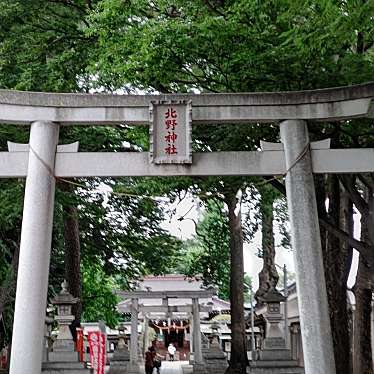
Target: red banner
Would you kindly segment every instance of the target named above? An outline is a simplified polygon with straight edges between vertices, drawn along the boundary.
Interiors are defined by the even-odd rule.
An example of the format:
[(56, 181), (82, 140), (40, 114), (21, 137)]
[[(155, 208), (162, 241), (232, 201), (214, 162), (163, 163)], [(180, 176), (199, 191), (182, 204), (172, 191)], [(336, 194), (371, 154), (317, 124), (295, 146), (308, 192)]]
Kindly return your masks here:
[(8, 354), (7, 348), (5, 348), (1, 351), (0, 352), (1, 356), (1, 360), (0, 367), (4, 369), (6, 369), (7, 368)]
[(84, 361), (84, 339), (83, 330), (82, 328), (78, 328), (76, 329), (77, 333), (76, 349), (79, 354), (79, 361), (82, 362)]
[(88, 340), (90, 351), (90, 359), (91, 365), (94, 370), (94, 374), (104, 374), (105, 363), (106, 359), (106, 340), (105, 335), (99, 331), (88, 332)]

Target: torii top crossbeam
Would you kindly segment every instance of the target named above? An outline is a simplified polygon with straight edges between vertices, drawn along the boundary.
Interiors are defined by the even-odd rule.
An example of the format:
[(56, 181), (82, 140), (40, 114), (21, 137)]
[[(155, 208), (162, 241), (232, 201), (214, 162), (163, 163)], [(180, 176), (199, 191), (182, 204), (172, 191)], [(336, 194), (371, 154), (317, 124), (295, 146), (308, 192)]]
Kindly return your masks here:
[(0, 90), (0, 123), (29, 124), (34, 121), (46, 121), (57, 122), (64, 125), (73, 124), (94, 124), (103, 125), (125, 123), (133, 125), (149, 123), (149, 106), (152, 101), (168, 101), (191, 100), (192, 104), (192, 120), (194, 124), (216, 123), (271, 122), (283, 120), (301, 119), (319, 121), (327, 120), (332, 121), (360, 117), (373, 116), (373, 108), (369, 109), (374, 95), (374, 82), (365, 84), (347, 87), (333, 88), (307, 91), (268, 93), (179, 94), (163, 95), (126, 95), (41, 93)]
[(171, 290), (165, 291), (146, 291), (142, 290), (128, 291), (118, 291), (117, 294), (118, 295), (125, 298), (130, 299), (136, 298), (140, 299), (153, 299), (157, 298), (161, 299), (178, 298), (190, 299), (199, 298), (209, 298), (217, 294), (217, 290), (213, 288), (202, 290), (177, 290), (169, 291)]

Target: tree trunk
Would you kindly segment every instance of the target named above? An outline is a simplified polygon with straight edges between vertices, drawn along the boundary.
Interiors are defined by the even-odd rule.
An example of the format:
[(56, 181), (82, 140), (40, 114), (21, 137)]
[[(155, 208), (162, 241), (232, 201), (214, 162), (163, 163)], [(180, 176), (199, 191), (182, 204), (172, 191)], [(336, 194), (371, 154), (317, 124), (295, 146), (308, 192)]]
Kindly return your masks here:
[(15, 294), (16, 288), (18, 267), (19, 259), (19, 254), (20, 248), (17, 244), (14, 251), (12, 260), (8, 274), (5, 280), (0, 288), (0, 316), (3, 314), (5, 307), (9, 300), (9, 297), (13, 294)]
[[(16, 294), (16, 290), (17, 278), (19, 258), (19, 252), (20, 248), (17, 244), (14, 251), (12, 260), (8, 274), (1, 287), (0, 288), (0, 318), (3, 314), (6, 306), (10, 301), (11, 296)], [(0, 336), (0, 350), (4, 346), (5, 336)]]
[(259, 302), (258, 298), (265, 295), (271, 288), (275, 288), (278, 282), (279, 276), (275, 264), (275, 248), (273, 230), (273, 205), (274, 199), (265, 202), (262, 198), (260, 210), (262, 221), (262, 249), (263, 267), (259, 275), (259, 287), (255, 295), (257, 302)]
[(65, 279), (67, 280), (69, 287), (69, 291), (74, 297), (78, 297), (79, 299), (78, 303), (74, 306), (73, 310), (76, 320), (80, 321), (82, 312), (82, 304), (81, 300), (82, 294), (81, 273), (80, 268), (80, 248), (79, 227), (77, 207), (68, 206), (64, 208), (64, 229), (65, 251)]
[[(341, 195), (341, 215), (340, 220), (342, 229), (352, 237), (354, 236), (354, 223), (353, 216), (354, 212), (353, 207), (353, 203), (348, 193), (342, 190)], [(344, 294), (346, 298), (346, 304), (347, 306), (345, 310), (347, 314), (347, 331), (349, 339), (349, 358), (348, 363), (349, 367), (346, 373), (353, 374), (353, 319), (352, 306), (349, 301), (346, 290)], [(342, 279), (341, 281), (342, 285), (347, 285), (348, 279), (352, 264), (353, 254), (353, 250), (352, 246), (347, 243), (341, 243), (344, 248), (343, 252), (346, 254), (345, 259), (345, 263), (342, 264), (343, 268)], [(337, 356), (335, 356), (335, 357), (337, 361)], [(341, 337), (344, 339), (344, 336)]]
[(356, 301), (356, 307), (354, 315), (354, 340), (353, 373), (368, 374), (373, 374), (371, 340), (371, 314), (372, 290), (369, 284), (371, 283), (370, 278), (373, 277), (371, 269), (367, 267), (364, 259), (360, 255), (358, 270), (354, 290)]
[(241, 204), (235, 196), (231, 195), (226, 198), (226, 203), (228, 207), (228, 214), (230, 233), (230, 255), (231, 259), (230, 282), (231, 325), (231, 353), (229, 367), (225, 373), (246, 373), (247, 360), (246, 347), (245, 325), (244, 316), (244, 272), (243, 249), (243, 236), (240, 209), (235, 209)]
[[(350, 353), (349, 318), (347, 304), (347, 282), (350, 266), (347, 270), (347, 259), (350, 258), (351, 248), (330, 233), (328, 232), (326, 236), (326, 244), (324, 256), (325, 260), (325, 272), (329, 305), (329, 311), (332, 330), (336, 368), (337, 373), (342, 374), (350, 374)], [(332, 175), (328, 177), (329, 183), (329, 209), (328, 213), (329, 219), (336, 227), (341, 228), (341, 209), (343, 209), (341, 198), (341, 190), (339, 181), (337, 176)]]
[[(364, 257), (360, 254), (358, 268), (354, 290), (356, 301), (356, 307), (354, 315), (354, 331), (353, 348), (354, 352), (353, 367), (353, 372), (363, 374), (373, 374), (372, 352), (371, 341), (371, 312), (372, 298), (374, 279), (374, 273), (372, 269), (372, 264), (368, 263)], [(361, 217), (361, 241), (372, 244), (373, 232), (373, 195), (370, 189), (366, 195), (369, 208), (369, 215)]]
[[(77, 208), (73, 205), (64, 205), (63, 208), (64, 232), (65, 254), (65, 278), (68, 283), (68, 290), (73, 296), (79, 298), (78, 303), (73, 308), (73, 313), (75, 316), (77, 321), (80, 321), (82, 312), (82, 304), (81, 300), (82, 294), (82, 288), (80, 264), (81, 262), (81, 253), (80, 238), (78, 214)], [(65, 193), (69, 194), (73, 193), (74, 188), (70, 185), (65, 183), (59, 183), (59, 188)]]
[[(347, 305), (347, 279), (349, 274), (352, 249), (333, 235), (321, 227), (321, 241), (322, 247), (329, 307), (329, 311), (334, 349), (334, 353), (337, 373), (342, 374), (350, 374), (351, 361), (350, 356), (350, 344), (349, 317)], [(325, 219), (327, 215), (325, 202), (326, 200), (326, 183), (327, 181), (329, 202), (328, 213), (328, 219), (330, 223), (339, 228), (348, 228), (351, 218), (352, 210), (348, 207), (353, 205), (348, 199), (341, 200), (341, 190), (338, 178), (335, 176), (330, 176), (326, 179), (324, 176), (316, 177), (316, 190), (318, 211), (320, 216)], [(342, 214), (343, 209), (347, 215)]]

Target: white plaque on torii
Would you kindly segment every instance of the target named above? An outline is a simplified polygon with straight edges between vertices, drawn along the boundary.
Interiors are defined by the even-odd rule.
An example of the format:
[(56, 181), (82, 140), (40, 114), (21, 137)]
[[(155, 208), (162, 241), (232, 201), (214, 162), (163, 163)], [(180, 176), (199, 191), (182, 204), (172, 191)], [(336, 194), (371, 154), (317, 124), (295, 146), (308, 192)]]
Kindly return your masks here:
[(150, 161), (156, 164), (192, 164), (191, 138), (192, 118), (192, 105), (191, 100), (188, 101), (180, 100), (178, 101), (152, 101), (150, 105), (150, 154)]

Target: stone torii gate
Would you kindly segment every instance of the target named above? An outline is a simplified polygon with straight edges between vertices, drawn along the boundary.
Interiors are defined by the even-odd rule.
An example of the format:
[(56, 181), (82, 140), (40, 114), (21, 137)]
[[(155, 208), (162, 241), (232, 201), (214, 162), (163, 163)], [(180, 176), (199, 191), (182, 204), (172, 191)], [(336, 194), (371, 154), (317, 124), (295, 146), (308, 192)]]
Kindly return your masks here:
[[(217, 293), (215, 289), (207, 289), (196, 291), (191, 290), (173, 291), (146, 291), (140, 290), (127, 292), (121, 291), (116, 294), (127, 299), (131, 299), (131, 325), (130, 348), (130, 362), (131, 366), (136, 368), (138, 364), (138, 338), (137, 333), (138, 319), (138, 312), (157, 312), (190, 312), (192, 315), (192, 325), (194, 359), (196, 365), (203, 365), (200, 326), (200, 312), (210, 312), (212, 308), (199, 305), (199, 299), (204, 298), (210, 298)], [(183, 305), (173, 306), (168, 304), (168, 299), (191, 299), (192, 305)], [(139, 299), (162, 299), (164, 305), (143, 305), (139, 304)]]
[[(278, 175), (287, 174), (286, 185), (296, 269), (301, 326), (306, 374), (335, 374), (335, 367), (324, 275), (313, 179), (313, 173), (374, 172), (374, 149), (320, 149), (309, 145), (307, 121), (340, 121), (355, 118), (373, 117), (374, 82), (357, 86), (301, 92), (139, 96), (35, 93), (0, 90), (0, 123), (31, 125), (29, 146), (9, 146), (9, 152), (0, 152), (0, 178), (26, 177), (26, 183), (23, 215), (10, 374), (41, 374), (43, 328), (45, 313), (52, 230), (55, 177), (121, 176)], [(261, 152), (226, 152), (193, 154), (193, 164), (163, 165), (148, 162), (148, 153), (81, 153), (58, 146), (59, 127), (76, 124), (93, 125), (107, 125), (125, 123), (131, 125), (150, 123), (150, 106), (154, 100), (169, 102), (189, 101), (192, 124), (250, 123), (279, 123), (283, 147), (268, 147)]]

